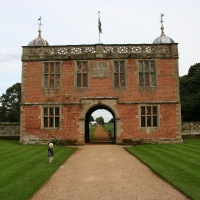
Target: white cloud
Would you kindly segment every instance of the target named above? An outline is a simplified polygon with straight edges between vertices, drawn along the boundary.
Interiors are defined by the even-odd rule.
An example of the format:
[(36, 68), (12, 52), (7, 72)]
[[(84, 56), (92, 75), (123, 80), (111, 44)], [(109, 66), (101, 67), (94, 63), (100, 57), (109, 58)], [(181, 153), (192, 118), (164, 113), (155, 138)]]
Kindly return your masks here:
[(4, 53), (0, 53), (0, 63), (6, 63), (12, 61), (19, 61), (21, 57), (19, 54), (14, 54), (6, 53), (8, 54)]
[(97, 119), (95, 118), (102, 117), (104, 118), (104, 122), (108, 122), (109, 120), (113, 118), (112, 114), (108, 111), (104, 109), (99, 109), (95, 111), (92, 113), (92, 115), (95, 121)]

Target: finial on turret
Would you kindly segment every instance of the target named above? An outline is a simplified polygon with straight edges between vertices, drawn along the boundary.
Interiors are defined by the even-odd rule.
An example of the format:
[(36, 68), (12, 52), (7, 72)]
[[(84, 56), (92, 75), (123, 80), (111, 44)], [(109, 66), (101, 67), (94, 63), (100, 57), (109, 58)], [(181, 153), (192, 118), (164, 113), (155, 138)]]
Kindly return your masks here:
[(161, 13), (161, 18), (160, 23), (161, 21), (161, 28), (160, 26), (161, 30), (161, 34), (159, 38), (158, 36), (154, 41), (153, 44), (166, 44), (164, 43), (168, 44), (171, 43), (175, 43), (174, 40), (169, 37), (168, 37), (164, 34), (164, 30), (163, 21), (164, 23), (163, 18), (164, 14)]
[(164, 32), (164, 30), (163, 21), (164, 23), (163, 18), (164, 14), (161, 13), (161, 21), (160, 19), (161, 25), (161, 30), (163, 34)]
[(41, 37), (41, 27), (43, 24), (42, 25), (41, 20), (42, 20), (41, 15), (38, 20), (39, 21), (38, 26), (39, 24), (39, 29), (38, 30), (39, 34), (38, 37), (29, 43), (28, 46), (49, 46), (49, 43)]
[(43, 24), (42, 25), (41, 20), (42, 20), (41, 15), (38, 20), (39, 21), (38, 26), (39, 24), (39, 29), (38, 30), (40, 36), (41, 33), (41, 27)]

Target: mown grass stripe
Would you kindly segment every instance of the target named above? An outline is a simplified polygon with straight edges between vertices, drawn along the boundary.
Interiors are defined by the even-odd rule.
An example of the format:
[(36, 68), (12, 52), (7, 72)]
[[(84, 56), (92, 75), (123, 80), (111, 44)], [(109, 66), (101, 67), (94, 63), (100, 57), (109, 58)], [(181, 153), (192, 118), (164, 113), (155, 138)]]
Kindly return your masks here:
[(54, 162), (51, 164), (48, 163), (47, 149), (47, 145), (21, 145), (16, 142), (12, 141), (0, 141), (0, 145), (4, 151), (7, 147), (10, 150), (2, 156), (0, 156), (0, 199), (13, 200), (29, 199), (34, 193), (36, 191), (45, 183), (48, 179), (76, 149), (76, 148), (59, 147), (57, 146), (54, 147), (55, 154), (54, 158)]
[(189, 152), (187, 148), (183, 148), (185, 149), (178, 147), (180, 146), (171, 146), (163, 145), (161, 149), (159, 146), (160, 145), (155, 145), (147, 148), (149, 149), (147, 150), (151, 149), (155, 149), (154, 153), (155, 152), (158, 151), (156, 150), (163, 151), (165, 153), (167, 153), (167, 150), (169, 154), (170, 152), (174, 157), (174, 155), (178, 155), (180, 156), (184, 154), (184, 156), (189, 155), (187, 156), (192, 156), (198, 159), (199, 157), (200, 159), (200, 155), (198, 150), (197, 152), (195, 151), (190, 150)]
[[(190, 162), (188, 160), (187, 155), (185, 158), (184, 155), (179, 154), (175, 154), (174, 151), (164, 151), (163, 148), (160, 148), (159, 150), (154, 146), (150, 146), (147, 153), (152, 156), (154, 156), (156, 162), (158, 162), (162, 161), (163, 163), (163, 165), (170, 164), (175, 168), (173, 169), (177, 168), (181, 171), (187, 171), (188, 173), (192, 170), (194, 174), (194, 170), (195, 171), (198, 173), (194, 177), (199, 176), (198, 171), (199, 171), (198, 164), (194, 164), (196, 163), (194, 161), (193, 164)], [(186, 157), (187, 159), (185, 159)], [(181, 172), (180, 174), (182, 174)]]
[[(28, 148), (30, 149), (24, 150), (24, 148), (21, 148), (12, 152), (13, 153), (9, 152), (8, 153), (10, 154), (6, 155), (5, 153), (3, 157), (2, 155), (0, 159), (3, 161), (5, 158), (7, 162), (2, 162), (0, 163), (0, 167), (7, 166), (6, 168), (8, 168), (10, 166), (14, 165), (16, 163), (21, 162), (19, 163), (26, 162), (28, 161), (26, 160), (33, 160), (34, 157), (39, 157), (37, 156), (43, 154), (44, 156), (44, 148), (37, 148), (33, 147), (32, 149)], [(46, 155), (47, 157), (47, 152)], [(9, 155), (11, 156), (8, 156)]]
[[(182, 162), (183, 160), (185, 164), (189, 162), (191, 167), (196, 167), (196, 168), (200, 167), (200, 162), (196, 162), (196, 160), (200, 159), (200, 155), (199, 153), (197, 154), (191, 153), (190, 151), (186, 150), (187, 149), (181, 151), (177, 146), (177, 148), (175, 147), (171, 148), (170, 146), (169, 148), (163, 147), (165, 148), (161, 148), (160, 147), (159, 152), (162, 152), (164, 155), (165, 156), (169, 155), (173, 159), (175, 156), (177, 160), (178, 158), (180, 162), (182, 158)], [(154, 153), (156, 153), (155, 150)]]
[[(160, 152), (167, 156), (167, 155), (172, 158), (174, 157), (178, 157), (179, 159), (183, 158), (185, 160), (186, 157), (187, 159), (187, 161), (191, 161), (192, 163), (194, 160), (195, 165), (200, 165), (200, 163), (196, 163), (195, 159), (193, 158), (200, 159), (200, 155), (199, 154), (195, 154), (190, 152), (187, 151), (189, 150), (182, 150), (182, 151), (178, 148), (168, 148), (162, 147), (164, 148), (159, 148), (159, 152), (158, 154), (160, 154)], [(155, 154), (156, 154), (156, 153), (158, 149), (158, 148), (150, 147)]]
[(137, 157), (154, 171), (160, 176), (175, 186), (181, 191), (188, 195), (192, 199), (200, 199), (200, 195), (199, 191), (200, 185), (200, 169), (199, 171), (200, 163), (200, 153), (196, 151), (200, 148), (200, 140), (187, 140), (182, 144), (173, 144), (151, 145), (143, 145), (136, 147), (130, 147), (126, 149)]
[(200, 147), (196, 146), (198, 147), (191, 147), (191, 148), (187, 145), (183, 144), (179, 144), (177, 147), (177, 143), (176, 145), (163, 145), (162, 148), (169, 149), (175, 149), (180, 151), (181, 150), (188, 151), (188, 148), (190, 148), (190, 151), (188, 152), (193, 153), (199, 153), (200, 149)]

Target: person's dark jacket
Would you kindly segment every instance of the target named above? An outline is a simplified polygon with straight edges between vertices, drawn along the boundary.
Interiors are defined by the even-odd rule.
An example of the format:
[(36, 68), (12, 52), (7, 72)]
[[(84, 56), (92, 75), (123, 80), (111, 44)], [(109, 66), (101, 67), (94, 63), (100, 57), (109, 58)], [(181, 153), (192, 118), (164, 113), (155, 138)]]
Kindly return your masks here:
[(53, 156), (54, 154), (53, 149), (52, 148), (48, 148), (48, 156)]

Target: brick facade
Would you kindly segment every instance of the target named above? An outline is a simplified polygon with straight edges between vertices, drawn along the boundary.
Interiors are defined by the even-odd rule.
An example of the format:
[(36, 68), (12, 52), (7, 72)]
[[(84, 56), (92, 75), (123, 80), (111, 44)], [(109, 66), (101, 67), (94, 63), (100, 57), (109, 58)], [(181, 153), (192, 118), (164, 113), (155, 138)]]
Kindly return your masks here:
[[(20, 141), (23, 143), (33, 143), (46, 142), (55, 138), (72, 141), (77, 144), (85, 144), (88, 140), (89, 115), (95, 110), (100, 108), (105, 109), (111, 112), (115, 120), (115, 143), (120, 144), (136, 140), (141, 139), (145, 142), (182, 142), (181, 133), (179, 86), (178, 65), (178, 53), (177, 44), (145, 45), (107, 45), (100, 44), (96, 45), (64, 46), (34, 47), (23, 47), (22, 64), (22, 93), (21, 116), (21, 132)], [(155, 62), (155, 70), (151, 73), (143, 73), (140, 80), (140, 72), (139, 63), (139, 62)], [(87, 64), (87, 75), (77, 75), (78, 61), (83, 65), (85, 61)], [(119, 76), (119, 85), (115, 86), (118, 80), (117, 76), (115, 62), (122, 62), (124, 71)], [(146, 82), (142, 79), (149, 74), (149, 78), (145, 78), (147, 82), (153, 79), (149, 83), (154, 85), (140, 85)], [(44, 67), (46, 62), (48, 66), (58, 63), (60, 70), (55, 67)], [(45, 116), (45, 113), (54, 113), (54, 117)], [(81, 81), (85, 81), (84, 86), (78, 87), (77, 84), (81, 84)], [(50, 122), (50, 127), (43, 127), (49, 124)], [(51, 75), (51, 69), (55, 71)], [(120, 63), (119, 70), (122, 70)], [(51, 79), (55, 79), (53, 83)]]

